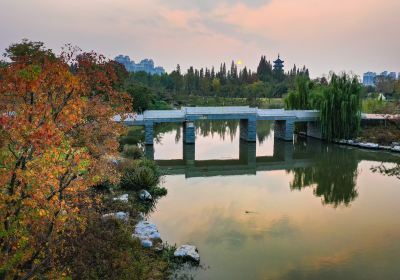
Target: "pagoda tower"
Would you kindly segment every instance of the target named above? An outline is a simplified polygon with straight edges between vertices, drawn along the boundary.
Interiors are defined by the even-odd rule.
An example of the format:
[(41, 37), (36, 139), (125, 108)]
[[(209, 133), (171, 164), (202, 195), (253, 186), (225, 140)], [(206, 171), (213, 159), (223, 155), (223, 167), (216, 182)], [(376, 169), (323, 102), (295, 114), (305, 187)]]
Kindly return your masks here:
[(280, 59), (280, 55), (278, 53), (278, 57), (277, 60), (273, 61), (274, 63), (274, 67), (273, 65), (274, 71), (280, 72), (283, 72), (284, 64), (283, 65), (284, 61)]

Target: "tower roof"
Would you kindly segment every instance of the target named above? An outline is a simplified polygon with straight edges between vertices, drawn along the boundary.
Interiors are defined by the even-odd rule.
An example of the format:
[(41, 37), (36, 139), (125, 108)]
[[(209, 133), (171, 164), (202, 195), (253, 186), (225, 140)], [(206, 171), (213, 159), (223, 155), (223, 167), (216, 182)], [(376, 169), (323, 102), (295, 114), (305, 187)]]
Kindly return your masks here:
[(284, 62), (284, 61), (280, 59), (280, 55), (278, 53), (278, 57), (277, 60), (273, 61), (275, 64), (283, 64)]

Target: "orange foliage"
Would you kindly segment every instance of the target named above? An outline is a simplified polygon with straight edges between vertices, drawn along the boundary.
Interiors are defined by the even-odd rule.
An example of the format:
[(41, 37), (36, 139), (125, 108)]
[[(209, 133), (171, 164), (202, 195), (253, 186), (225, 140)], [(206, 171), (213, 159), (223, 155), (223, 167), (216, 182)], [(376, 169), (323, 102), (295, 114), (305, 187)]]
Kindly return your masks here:
[(27, 279), (49, 267), (52, 260), (52, 248), (59, 245), (60, 236), (64, 233), (73, 234), (74, 229), (82, 229), (85, 225), (85, 220), (80, 214), (81, 206), (90, 206), (87, 189), (105, 180), (116, 182), (119, 176), (109, 158), (117, 154), (118, 138), (124, 131), (123, 125), (113, 122), (112, 117), (118, 114), (123, 115), (129, 111), (131, 102), (127, 94), (116, 91), (114, 86), (118, 79), (113, 64), (101, 56), (91, 53), (75, 55), (71, 52), (63, 53), (59, 58), (48, 52), (40, 52), (31, 49), (29, 55), (10, 55), (12, 62), (0, 70), (0, 244), (0, 278), (12, 279), (18, 277)]

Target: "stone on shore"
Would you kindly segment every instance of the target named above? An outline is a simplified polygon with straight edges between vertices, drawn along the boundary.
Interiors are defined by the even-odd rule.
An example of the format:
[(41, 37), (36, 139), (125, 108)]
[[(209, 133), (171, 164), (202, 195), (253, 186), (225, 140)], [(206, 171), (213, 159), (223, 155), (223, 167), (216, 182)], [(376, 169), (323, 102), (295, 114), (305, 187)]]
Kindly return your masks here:
[(198, 251), (196, 247), (192, 245), (181, 245), (180, 247), (176, 249), (174, 253), (174, 257), (180, 258), (183, 260), (187, 260), (192, 261), (198, 263), (200, 262), (200, 257)]
[(152, 247), (154, 242), (157, 241), (161, 241), (161, 237), (156, 225), (147, 221), (140, 221), (135, 227), (134, 233), (133, 233), (132, 237), (135, 238), (139, 238), (143, 247), (147, 248), (151, 248)]
[(142, 200), (152, 200), (152, 196), (151, 195), (148, 191), (144, 190), (141, 190), (139, 194), (139, 198)]
[(374, 143), (370, 143), (366, 142), (368, 143), (361, 142), (363, 143), (358, 143), (358, 146), (364, 148), (374, 149), (378, 149), (379, 148), (379, 144)]
[(383, 150), (391, 150), (391, 146), (381, 146), (380, 144), (379, 148)]
[(117, 212), (115, 213), (111, 213), (105, 214), (101, 217), (104, 219), (108, 219), (112, 218), (120, 220), (127, 222), (129, 219), (129, 213), (125, 212)]
[(400, 152), (400, 145), (398, 146), (394, 146), (390, 149), (395, 152)]
[(128, 202), (128, 199), (129, 195), (127, 194), (123, 194), (123, 195), (113, 198), (114, 201)]

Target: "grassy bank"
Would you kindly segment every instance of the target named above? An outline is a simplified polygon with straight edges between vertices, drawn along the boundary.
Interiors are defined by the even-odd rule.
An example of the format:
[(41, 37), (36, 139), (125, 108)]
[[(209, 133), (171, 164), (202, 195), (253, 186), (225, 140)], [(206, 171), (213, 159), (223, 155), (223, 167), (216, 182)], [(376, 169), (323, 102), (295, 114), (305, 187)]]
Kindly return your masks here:
[(282, 98), (257, 98), (257, 100), (253, 99), (242, 98), (224, 97), (211, 97), (189, 96), (182, 100), (175, 102), (174, 107), (189, 106), (252, 106), (265, 109), (269, 109), (284, 108), (284, 102)]
[(382, 145), (389, 145), (393, 142), (400, 142), (400, 127), (395, 125), (394, 123), (387, 123), (387, 125), (369, 126), (364, 126), (361, 130), (359, 134), (359, 140), (363, 142), (367, 142), (376, 143)]

